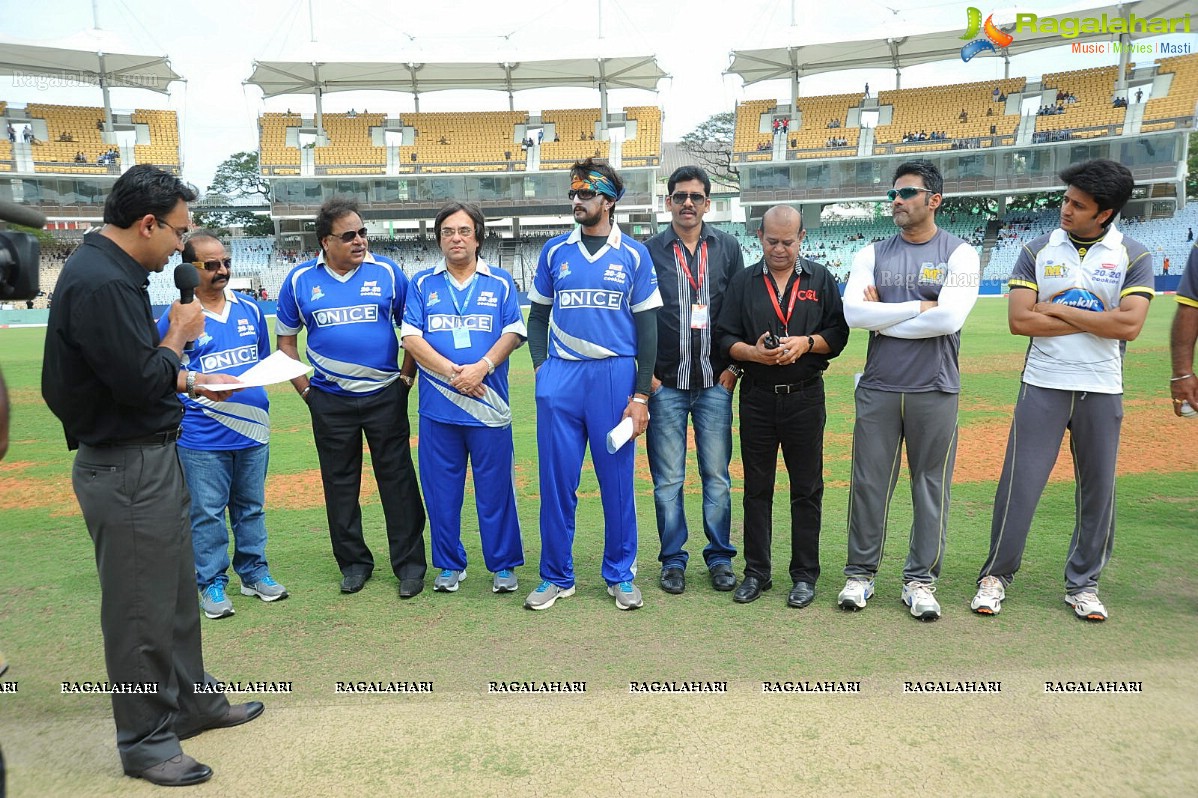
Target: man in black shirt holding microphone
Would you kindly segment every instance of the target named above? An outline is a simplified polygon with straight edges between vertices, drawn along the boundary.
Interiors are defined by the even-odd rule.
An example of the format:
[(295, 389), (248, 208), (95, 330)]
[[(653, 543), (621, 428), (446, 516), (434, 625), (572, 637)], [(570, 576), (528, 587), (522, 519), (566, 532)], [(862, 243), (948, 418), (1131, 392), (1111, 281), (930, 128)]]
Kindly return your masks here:
[[(182, 753), (179, 741), (210, 729), (237, 725), (257, 717), (264, 709), (259, 702), (231, 706), (222, 694), (195, 691), (195, 685), (214, 681), (203, 668), (198, 607), (194, 590), (194, 556), (190, 537), (189, 498), (175, 446), (182, 414), (180, 391), (219, 402), (231, 394), (195, 387), (196, 373), (180, 369), (180, 356), (187, 342), (199, 338), (205, 329), (202, 307), (187, 294), (169, 308), (170, 330), (159, 340), (147, 291), (149, 271), (161, 271), (174, 252), (180, 250), (189, 219), (187, 204), (196, 193), (170, 174), (148, 165), (133, 166), (113, 186), (104, 206), (104, 228), (88, 236), (62, 269), (48, 323), (42, 379), (42, 396), (63, 425), (69, 449), (78, 450), (72, 473), (73, 486), (94, 544), (101, 590), (101, 621), (119, 750), (125, 774), (169, 786), (196, 784), (210, 779), (213, 770)], [(206, 384), (236, 381), (220, 373), (203, 375)], [(194, 287), (196, 280), (177, 279), (177, 285)]]
[(744, 473), (744, 579), (733, 595), (737, 603), (750, 603), (771, 587), (772, 508), (777, 454), (780, 445), (789, 475), (791, 512), (790, 607), (803, 608), (813, 601), (819, 570), (818, 549), (822, 510), (823, 435), (826, 417), (822, 373), (847, 344), (849, 332), (836, 282), (824, 266), (799, 256), (804, 231), (800, 213), (790, 206), (776, 206), (766, 211), (757, 234), (763, 249), (763, 261), (731, 276), (717, 324), (718, 347), (744, 369), (739, 408), (741, 451)]

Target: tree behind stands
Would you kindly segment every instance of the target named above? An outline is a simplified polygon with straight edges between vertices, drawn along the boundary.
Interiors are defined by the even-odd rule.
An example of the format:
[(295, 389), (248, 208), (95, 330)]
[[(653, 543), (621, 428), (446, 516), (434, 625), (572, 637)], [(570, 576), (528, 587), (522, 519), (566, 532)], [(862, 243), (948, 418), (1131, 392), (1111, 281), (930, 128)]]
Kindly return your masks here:
[(681, 145), (709, 174), (712, 180), (725, 184), (739, 191), (739, 171), (732, 161), (732, 149), (736, 123), (735, 112), (724, 112), (712, 116), (681, 139)]

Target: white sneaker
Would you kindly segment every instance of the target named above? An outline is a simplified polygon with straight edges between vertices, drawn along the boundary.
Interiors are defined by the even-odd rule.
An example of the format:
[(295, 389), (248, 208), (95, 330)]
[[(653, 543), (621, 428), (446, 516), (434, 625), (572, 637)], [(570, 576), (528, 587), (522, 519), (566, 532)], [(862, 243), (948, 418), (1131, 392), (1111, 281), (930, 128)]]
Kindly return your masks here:
[(1105, 621), (1109, 617), (1107, 611), (1095, 592), (1087, 591), (1078, 594), (1065, 596), (1066, 603), (1073, 607), (1076, 614), (1079, 618), (1095, 621)]
[(874, 593), (874, 580), (857, 577), (852, 577), (847, 580), (844, 588), (839, 594), (837, 600), (840, 607), (846, 610), (856, 611), (865, 608), (868, 600)]
[(911, 615), (922, 620), (937, 620), (941, 614), (940, 606), (934, 596), (935, 585), (913, 581), (906, 584), (902, 592), (902, 600), (910, 609)]
[(1005, 591), (1002, 581), (996, 577), (987, 575), (980, 580), (977, 593), (971, 603), (971, 608), (975, 613), (990, 615), (998, 615), (1001, 609), (1001, 603), (1005, 598)]

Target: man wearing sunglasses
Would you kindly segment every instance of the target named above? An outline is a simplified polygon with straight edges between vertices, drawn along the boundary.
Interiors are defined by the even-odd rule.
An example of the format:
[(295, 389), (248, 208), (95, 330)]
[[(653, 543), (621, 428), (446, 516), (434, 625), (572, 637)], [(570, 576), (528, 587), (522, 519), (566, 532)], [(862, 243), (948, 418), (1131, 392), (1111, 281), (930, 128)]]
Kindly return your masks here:
[(333, 554), (342, 575), (340, 590), (348, 594), (360, 591), (374, 570), (374, 558), (364, 539), (359, 498), (363, 463), (362, 438), (368, 443), (385, 519), (392, 571), (399, 581), (399, 598), (409, 598), (423, 591), (426, 562), (423, 533), (425, 516), (411, 455), (407, 401), (415, 366), (407, 355), (400, 371), (396, 325), (401, 324), (408, 279), (394, 262), (368, 252), (365, 228), (354, 199), (338, 195), (323, 203), (314, 225), (321, 252), (317, 258), (298, 265), (286, 278), (279, 293), (276, 325), (278, 349), (298, 361), (298, 332), (307, 328), (307, 356), (316, 373), (291, 381), (309, 407), (320, 465)]
[[(195, 371), (179, 367), (186, 343), (203, 337), (206, 319), (198, 302), (171, 304), (165, 335), (158, 335), (147, 290), (150, 272), (160, 272), (173, 254), (181, 249), (195, 192), (174, 176), (149, 165), (134, 165), (114, 183), (104, 205), (104, 228), (88, 236), (64, 266), (57, 283), (46, 336), (42, 380), (42, 395), (63, 426), (69, 450), (77, 450), (71, 480), (94, 546), (101, 594), (100, 612), (108, 679), (115, 684), (152, 685), (152, 689), (112, 693), (117, 746), (125, 774), (165, 786), (195, 785), (211, 778), (213, 769), (182, 753), (180, 741), (212, 729), (237, 725), (257, 718), (264, 709), (259, 701), (232, 706), (221, 693), (195, 690), (195, 684), (216, 684), (204, 670), (199, 613), (194, 591), (195, 568), (188, 517), (189, 496), (175, 443), (183, 411), (177, 393), (190, 391), (219, 402), (232, 394), (194, 387)], [(212, 374), (210, 384), (236, 381), (225, 374)]]
[(602, 576), (620, 611), (642, 607), (641, 592), (636, 585), (637, 523), (634, 495), (634, 446), (629, 442), (609, 453), (605, 436), (625, 418), (631, 419), (633, 437), (644, 432), (649, 423), (648, 401), (657, 349), (656, 309), (662, 304), (651, 259), (644, 246), (628, 237), (614, 224), (615, 206), (625, 191), (619, 175), (607, 164), (589, 158), (572, 166), (570, 197), (577, 226), (571, 233), (551, 238), (542, 250), (530, 292), (529, 345), (536, 374), (537, 431), (540, 477), (541, 584), (526, 598), (525, 607), (540, 611), (575, 593), (572, 547), (576, 522), (577, 492), (584, 453), (588, 443), (600, 490), (605, 522)]
[(688, 416), (692, 421), (702, 486), (702, 522), (708, 544), (702, 552), (713, 587), (720, 592), (735, 589), (736, 581), (731, 562), (737, 551), (730, 542), (731, 510), (729, 463), (731, 455), (732, 395), (741, 369), (713, 344), (712, 334), (730, 276), (744, 269), (743, 253), (734, 237), (702, 222), (710, 204), (710, 177), (700, 166), (682, 166), (669, 177), (666, 206), (672, 216), (671, 226), (645, 243), (652, 258), (663, 303), (658, 313), (658, 351), (649, 406), (653, 421), (647, 432), (648, 460), (654, 483), (654, 499), (660, 544), (661, 586), (666, 593), (684, 593), (688, 532), (683, 493), (687, 455)]
[(857, 388), (848, 520), (847, 582), (837, 599), (842, 609), (862, 610), (874, 592), (874, 580), (882, 559), (889, 505), (899, 473), (901, 448), (906, 445), (914, 517), (900, 595), (913, 617), (931, 621), (941, 616), (934, 593), (945, 550), (952, 473), (955, 459), (960, 381), (958, 358), (960, 331), (977, 299), (980, 279), (979, 255), (971, 245), (936, 225), (935, 215), (942, 203), (943, 179), (936, 165), (922, 158), (899, 165), (887, 196), (898, 234), (865, 247), (854, 256), (844, 296), (845, 316), (850, 326), (870, 331), (865, 367)]
[[(179, 395), (185, 406), (178, 451), (191, 495), (190, 514), (197, 583), (202, 611), (212, 620), (234, 615), (233, 605), (226, 595), (229, 537), (225, 519), (227, 510), (234, 538), (233, 566), (241, 581), (241, 594), (271, 602), (287, 597), (288, 591), (271, 577), (265, 554), (267, 539), (264, 508), (270, 426), (266, 390), (260, 386), (240, 391), (225, 402), (215, 403), (193, 392)], [(182, 357), (183, 367), (201, 375), (222, 374), (237, 377), (270, 355), (269, 331), (258, 305), (243, 295), (228, 288), (232, 264), (223, 244), (208, 230), (193, 231), (184, 242), (182, 260), (198, 269), (200, 280), (194, 293), (205, 314), (205, 332)], [(170, 325), (166, 315), (158, 323), (160, 334), (165, 335)]]
[(1065, 602), (1080, 620), (1103, 622), (1109, 615), (1097, 592), (1098, 579), (1113, 550), (1117, 453), (1123, 416), (1123, 356), (1127, 342), (1138, 338), (1155, 292), (1151, 253), (1140, 243), (1122, 234), (1112, 223), (1134, 191), (1134, 178), (1128, 167), (1106, 158), (1071, 165), (1058, 174), (1065, 186), (1058, 229), (1024, 244), (1009, 281), (1008, 317), (1011, 333), (1030, 337), (994, 507), (989, 555), (982, 567), (971, 608), (979, 614), (996, 615), (1020, 563), (1036, 507), (1060, 451), (1061, 440), (1068, 428), (1076, 478), (1075, 519), (1065, 567)]

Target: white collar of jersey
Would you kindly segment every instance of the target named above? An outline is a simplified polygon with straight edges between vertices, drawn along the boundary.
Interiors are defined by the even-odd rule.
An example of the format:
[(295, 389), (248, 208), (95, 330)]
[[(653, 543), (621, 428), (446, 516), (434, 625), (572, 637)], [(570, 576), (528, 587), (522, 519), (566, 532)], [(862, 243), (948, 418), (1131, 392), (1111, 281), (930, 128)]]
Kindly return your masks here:
[(225, 301), (225, 303), (220, 314), (204, 308), (203, 312), (208, 316), (213, 318), (223, 323), (227, 321), (232, 305), (239, 301), (237, 294), (233, 289), (227, 287), (222, 291)]
[[(620, 248), (622, 237), (620, 229), (617, 224), (613, 223), (612, 228), (607, 239), (607, 245), (614, 249)], [(582, 238), (582, 229), (581, 225), (576, 225), (567, 240), (567, 243), (572, 244), (580, 242)]]
[[(481, 257), (476, 260), (476, 272), (487, 276), (491, 276), (491, 269)], [(437, 274), (448, 271), (447, 264), (443, 258), (434, 269), (432, 273)]]
[[(342, 275), (330, 269), (325, 269), (336, 278), (343, 281), (347, 279), (357, 272), (357, 266), (354, 269)], [(325, 254), (323, 250), (318, 254), (316, 266), (327, 266), (325, 259)], [(379, 263), (373, 257), (371, 252), (368, 250), (365, 255), (363, 263)]]
[[(1102, 246), (1111, 249), (1117, 249), (1121, 244), (1123, 236), (1122, 231), (1117, 230), (1113, 222), (1108, 228), (1106, 234), (1093, 246)], [(1050, 235), (1050, 244), (1057, 246), (1063, 245), (1069, 243), (1069, 234), (1061, 228), (1057, 228)]]

